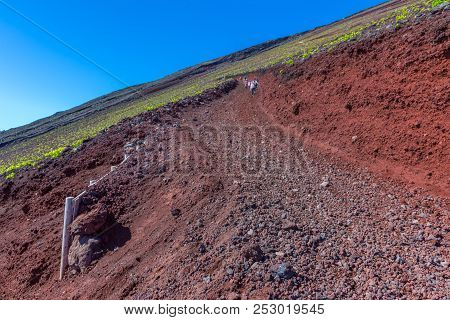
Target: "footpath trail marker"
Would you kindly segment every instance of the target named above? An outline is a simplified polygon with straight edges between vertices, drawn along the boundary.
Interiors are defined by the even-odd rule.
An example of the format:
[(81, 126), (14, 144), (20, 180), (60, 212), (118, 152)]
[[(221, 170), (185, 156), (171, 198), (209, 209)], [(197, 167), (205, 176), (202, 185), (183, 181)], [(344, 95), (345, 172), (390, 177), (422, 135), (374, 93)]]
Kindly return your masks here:
[(68, 229), (73, 219), (75, 214), (74, 209), (74, 197), (67, 197), (65, 201), (64, 222), (63, 226), (62, 239), (62, 250), (61, 254), (60, 275), (60, 280), (62, 280), (65, 268), (67, 267), (68, 261), (68, 257), (69, 243), (70, 233)]

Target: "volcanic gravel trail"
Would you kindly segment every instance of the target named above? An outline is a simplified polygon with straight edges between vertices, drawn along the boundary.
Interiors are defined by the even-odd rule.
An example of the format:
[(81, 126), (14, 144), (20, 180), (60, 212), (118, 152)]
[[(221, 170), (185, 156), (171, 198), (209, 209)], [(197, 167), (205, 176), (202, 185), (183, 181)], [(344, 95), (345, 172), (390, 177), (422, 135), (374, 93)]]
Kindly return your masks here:
[[(0, 297), (8, 298), (233, 299), (450, 299), (448, 232), (449, 228), (448, 173), (445, 166), (436, 167), (428, 180), (417, 179), (396, 170), (399, 166), (422, 173), (448, 160), (448, 123), (441, 120), (449, 117), (444, 94), (430, 95), (436, 88), (422, 85), (432, 77), (441, 90), (446, 84), (441, 73), (448, 67), (448, 12), (443, 12), (411, 27), (374, 36), (369, 49), (366, 42), (354, 43), (331, 54), (312, 59), (281, 73), (279, 69), (259, 74), (261, 87), (253, 97), (239, 80), (230, 81), (219, 88), (122, 122), (84, 145), (78, 152), (68, 152), (60, 159), (48, 161), (41, 168), (21, 172), (15, 180), (1, 184), (0, 239)], [(58, 276), (63, 199), (83, 191), (90, 180), (101, 176), (122, 160), (124, 152), (131, 154), (128, 161), (97, 185), (89, 189), (81, 207), (80, 217), (87, 216), (100, 206), (108, 215), (107, 223), (97, 235), (103, 246), (103, 254), (84, 273), (68, 271), (62, 282)], [(420, 106), (412, 103), (407, 111), (402, 103), (412, 98), (400, 90), (406, 85), (400, 81), (386, 84), (382, 92), (396, 92), (400, 98), (393, 98), (387, 110), (378, 95), (356, 85), (368, 77), (367, 83), (382, 87), (386, 67), (360, 53), (355, 58), (354, 53), (363, 45), (366, 53), (386, 54), (393, 45), (408, 36), (417, 40), (402, 43), (418, 61), (427, 54), (433, 57), (420, 76), (411, 77), (406, 87), (422, 89)], [(393, 157), (383, 151), (372, 153), (376, 143), (395, 144), (401, 151), (406, 140), (422, 136), (426, 132), (437, 144), (420, 143), (421, 153), (429, 155), (414, 163), (415, 155)], [(344, 86), (352, 81), (352, 111), (341, 101), (348, 93), (328, 94), (339, 79)], [(363, 61), (372, 74), (361, 80), (354, 69)], [(437, 126), (410, 128), (419, 119)], [(389, 69), (393, 77), (398, 76), (407, 55), (399, 61), (398, 70)], [(306, 86), (297, 87), (306, 79), (315, 85), (316, 91)], [(343, 67), (353, 76), (338, 78)], [(317, 92), (323, 106), (313, 103)], [(384, 165), (390, 170), (391, 176), (379, 168)], [(421, 108), (428, 103), (433, 106), (429, 111)], [(408, 117), (408, 121), (398, 122), (399, 117)], [(329, 65), (325, 76), (322, 65)], [(383, 117), (389, 113), (394, 120)]]
[[(241, 85), (234, 92), (208, 109), (207, 114), (202, 109), (184, 115), (182, 122), (193, 123), (194, 118), (201, 125), (189, 132), (197, 137), (182, 145), (183, 152), (190, 155), (199, 154), (198, 150), (208, 150), (214, 155), (209, 157), (218, 168), (211, 169), (212, 175), (203, 167), (190, 166), (180, 187), (174, 181), (168, 189), (179, 195), (170, 203), (186, 215), (186, 234), (180, 236), (178, 247), (169, 269), (164, 256), (150, 288), (136, 296), (140, 298), (300, 298), (304, 299), (369, 298), (448, 298), (448, 247), (442, 243), (448, 230), (448, 208), (444, 200), (421, 195), (414, 191), (381, 182), (365, 170), (331, 160), (326, 156), (305, 150), (295, 135), (274, 124), (261, 108), (257, 99), (250, 96)], [(185, 201), (189, 198), (205, 189), (207, 194), (199, 203)], [(203, 128), (216, 129), (213, 140), (200, 133)], [(177, 251), (185, 247), (190, 248), (180, 257)], [(190, 165), (197, 161), (186, 156)]]

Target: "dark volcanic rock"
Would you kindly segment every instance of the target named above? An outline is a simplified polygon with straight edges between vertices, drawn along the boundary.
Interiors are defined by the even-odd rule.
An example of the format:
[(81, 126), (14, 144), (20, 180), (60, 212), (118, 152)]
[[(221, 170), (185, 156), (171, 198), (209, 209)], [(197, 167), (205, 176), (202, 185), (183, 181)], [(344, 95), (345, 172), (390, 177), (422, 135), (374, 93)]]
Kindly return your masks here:
[(84, 272), (90, 266), (93, 261), (97, 259), (101, 256), (102, 250), (101, 241), (94, 237), (90, 236), (80, 236), (76, 235), (73, 240), (71, 246), (69, 249), (69, 253), (68, 260), (69, 266), (72, 270)]
[(83, 235), (91, 235), (96, 233), (100, 231), (105, 225), (107, 221), (108, 217), (108, 213), (105, 209), (100, 206), (98, 206), (86, 214), (82, 214), (76, 218), (74, 222), (71, 225), (71, 230), (72, 234)]

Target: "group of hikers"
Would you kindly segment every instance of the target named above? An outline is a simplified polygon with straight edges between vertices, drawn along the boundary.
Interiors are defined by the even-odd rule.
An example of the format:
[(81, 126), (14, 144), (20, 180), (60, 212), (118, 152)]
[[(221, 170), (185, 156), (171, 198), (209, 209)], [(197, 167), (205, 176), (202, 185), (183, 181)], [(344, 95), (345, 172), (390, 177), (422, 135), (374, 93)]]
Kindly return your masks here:
[(249, 81), (245, 75), (243, 78), (245, 88), (248, 88), (250, 91), (252, 95), (254, 95), (259, 84), (258, 80), (256, 79)]

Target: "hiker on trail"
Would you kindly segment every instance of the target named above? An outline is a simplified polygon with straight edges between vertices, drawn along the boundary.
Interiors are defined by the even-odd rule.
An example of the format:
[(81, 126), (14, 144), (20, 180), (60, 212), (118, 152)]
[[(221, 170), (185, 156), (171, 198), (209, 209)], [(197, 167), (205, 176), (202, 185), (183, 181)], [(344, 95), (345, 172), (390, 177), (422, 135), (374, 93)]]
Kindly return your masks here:
[(246, 76), (244, 76), (243, 79), (245, 88), (248, 88), (249, 84), (249, 82)]
[(259, 84), (257, 79), (256, 79), (250, 82), (250, 90), (252, 95), (254, 95)]

